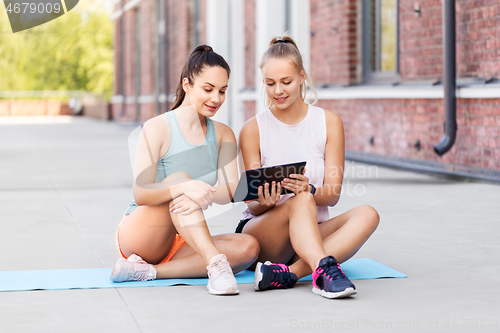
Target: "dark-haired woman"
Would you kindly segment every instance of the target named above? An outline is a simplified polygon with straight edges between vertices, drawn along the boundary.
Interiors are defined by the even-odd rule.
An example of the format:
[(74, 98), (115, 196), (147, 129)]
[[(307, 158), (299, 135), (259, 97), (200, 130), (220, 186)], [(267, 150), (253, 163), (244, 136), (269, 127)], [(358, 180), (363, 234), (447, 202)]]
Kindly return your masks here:
[(248, 268), (258, 256), (259, 246), (255, 238), (249, 235), (227, 234), (211, 237), (203, 213), (212, 203), (228, 204), (238, 181), (236, 158), (237, 151), (235, 135), (229, 127), (211, 119), (224, 102), (230, 71), (229, 67), (225, 60), (208, 46), (202, 45), (193, 50), (182, 71), (176, 93), (176, 100), (173, 109), (144, 123), (138, 143), (135, 162), (133, 192), (135, 201), (131, 203), (118, 229), (117, 236), (118, 248), (122, 256), (117, 262), (110, 278), (116, 282), (173, 278), (209, 277), (207, 288), (211, 294), (235, 294), (239, 292), (233, 273)]

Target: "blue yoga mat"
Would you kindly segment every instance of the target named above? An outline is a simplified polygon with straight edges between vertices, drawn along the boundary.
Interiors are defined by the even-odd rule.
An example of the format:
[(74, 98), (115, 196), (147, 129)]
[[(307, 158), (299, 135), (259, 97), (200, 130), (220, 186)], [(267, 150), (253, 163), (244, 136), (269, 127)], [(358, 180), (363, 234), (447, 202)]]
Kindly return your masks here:
[[(115, 283), (109, 280), (112, 268), (97, 268), (95, 269), (42, 270), (22, 271), (14, 271), (0, 272), (0, 291), (56, 290), (67, 289), (123, 288), (140, 287), (160, 287), (178, 285), (207, 285), (207, 278), (179, 279), (167, 279), (150, 281)], [(350, 279), (404, 278), (406, 275), (370, 259), (363, 258), (361, 259), (350, 259), (341, 265), (344, 272)], [(239, 284), (253, 284), (254, 278), (254, 272), (245, 270), (235, 275)], [(311, 281), (311, 275), (301, 279), (300, 281)]]

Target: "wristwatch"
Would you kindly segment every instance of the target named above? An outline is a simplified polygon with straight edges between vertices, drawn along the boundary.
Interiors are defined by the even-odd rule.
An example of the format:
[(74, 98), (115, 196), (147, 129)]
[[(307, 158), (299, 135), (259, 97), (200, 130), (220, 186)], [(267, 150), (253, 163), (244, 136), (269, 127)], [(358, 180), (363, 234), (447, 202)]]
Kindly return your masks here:
[(314, 185), (310, 184), (309, 184), (311, 187), (311, 193), (314, 197), (316, 190), (316, 189)]

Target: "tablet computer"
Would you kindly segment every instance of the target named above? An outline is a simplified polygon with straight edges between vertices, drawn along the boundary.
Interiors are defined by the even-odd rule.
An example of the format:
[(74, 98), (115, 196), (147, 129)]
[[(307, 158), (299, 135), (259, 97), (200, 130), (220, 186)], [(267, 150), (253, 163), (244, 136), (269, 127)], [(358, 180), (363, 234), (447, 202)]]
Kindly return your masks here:
[[(232, 199), (232, 202), (238, 202), (256, 199), (258, 198), (258, 187), (265, 184), (266, 182), (270, 184), (274, 181), (277, 183), (283, 181), (284, 178), (288, 178), (290, 174), (303, 174), (306, 163), (305, 161), (303, 162), (298, 162), (289, 164), (273, 166), (256, 169), (247, 170), (243, 172), (238, 183), (235, 193)], [(292, 192), (282, 187), (281, 190), (281, 194), (293, 193)]]

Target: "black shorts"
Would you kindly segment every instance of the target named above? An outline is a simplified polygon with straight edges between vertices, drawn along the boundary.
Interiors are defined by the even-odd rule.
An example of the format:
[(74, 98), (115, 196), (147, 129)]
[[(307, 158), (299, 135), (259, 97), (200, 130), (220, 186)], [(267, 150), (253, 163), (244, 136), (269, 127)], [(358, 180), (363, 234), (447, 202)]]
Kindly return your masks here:
[(244, 227), (251, 219), (250, 218), (248, 219), (244, 219), (240, 220), (240, 221), (237, 226), (235, 232), (236, 233), (242, 233), (242, 231)]

